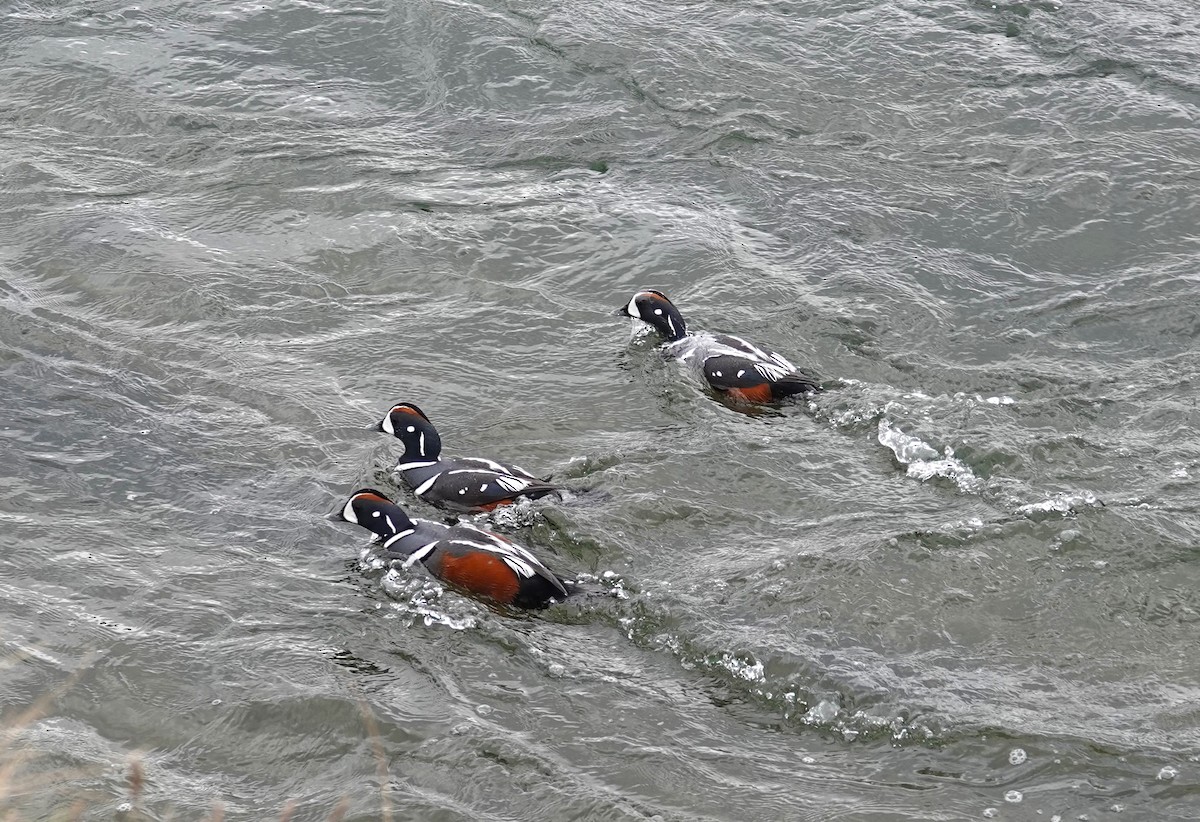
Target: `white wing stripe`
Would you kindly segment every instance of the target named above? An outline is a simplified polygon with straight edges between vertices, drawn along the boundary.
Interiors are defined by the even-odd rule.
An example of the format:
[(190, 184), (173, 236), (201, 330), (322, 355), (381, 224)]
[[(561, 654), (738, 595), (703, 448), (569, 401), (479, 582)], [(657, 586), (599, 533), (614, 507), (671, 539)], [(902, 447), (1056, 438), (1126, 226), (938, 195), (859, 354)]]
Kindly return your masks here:
[[(497, 555), (520, 575), (526, 577), (532, 577), (535, 573), (534, 568), (543, 566), (534, 556), (520, 546), (514, 544), (501, 542), (493, 543), (485, 543), (466, 539), (458, 538), (453, 540), (454, 544), (485, 551)], [(471, 527), (482, 536), (487, 537), (491, 536), (487, 532)]]
[(508, 475), (501, 475), (496, 478), (498, 484), (510, 492), (519, 492), (529, 487), (530, 483)]
[(531, 578), (535, 573), (533, 569), (527, 564), (519, 559), (507, 556), (502, 558), (505, 563), (520, 576), (527, 578)]
[(789, 372), (785, 369), (772, 363), (757, 363), (754, 367), (757, 372), (770, 381), (776, 381), (786, 376)]

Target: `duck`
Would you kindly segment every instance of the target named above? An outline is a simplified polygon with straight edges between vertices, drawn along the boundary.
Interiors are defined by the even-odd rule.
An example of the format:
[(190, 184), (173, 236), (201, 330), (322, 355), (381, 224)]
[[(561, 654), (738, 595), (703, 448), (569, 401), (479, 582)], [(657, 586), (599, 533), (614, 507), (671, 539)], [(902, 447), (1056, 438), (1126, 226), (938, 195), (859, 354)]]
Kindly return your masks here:
[(405, 449), (394, 469), (418, 498), (437, 507), (459, 513), (476, 513), (515, 503), (523, 497), (534, 499), (561, 492), (568, 489), (538, 477), (519, 467), (481, 458), (443, 458), (441, 438), (427, 415), (415, 404), (403, 402), (392, 405), (379, 424), (377, 429), (395, 437), (403, 443)]
[(668, 355), (692, 366), (717, 393), (742, 403), (769, 403), (793, 396), (819, 392), (822, 388), (815, 380), (803, 374), (783, 356), (733, 335), (707, 332), (691, 332), (678, 309), (663, 292), (646, 288), (635, 293), (628, 303), (614, 313), (646, 322), (664, 338), (663, 348)]
[(337, 519), (371, 530), (381, 542), (382, 558), (408, 569), (418, 561), (437, 579), (473, 597), (501, 605), (524, 609), (542, 609), (563, 601), (577, 591), (574, 583), (552, 572), (527, 549), (505, 537), (464, 522), (451, 526), (429, 520), (410, 518), (403, 509), (379, 490), (367, 487), (353, 492), (341, 508)]

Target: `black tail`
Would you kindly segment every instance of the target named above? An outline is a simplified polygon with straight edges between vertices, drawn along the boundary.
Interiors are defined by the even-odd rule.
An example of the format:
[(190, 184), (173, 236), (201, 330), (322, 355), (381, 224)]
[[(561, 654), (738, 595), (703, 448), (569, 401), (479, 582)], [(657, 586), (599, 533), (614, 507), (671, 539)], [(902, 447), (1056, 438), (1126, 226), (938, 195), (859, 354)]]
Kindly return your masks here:
[(555, 484), (539, 482), (535, 482), (525, 489), (520, 492), (520, 496), (527, 496), (534, 500), (551, 494), (558, 494), (561, 498), (561, 492), (573, 490), (567, 487)]
[(798, 374), (790, 374), (770, 383), (772, 398), (779, 399), (800, 394), (815, 393), (822, 391), (821, 386), (814, 381)]

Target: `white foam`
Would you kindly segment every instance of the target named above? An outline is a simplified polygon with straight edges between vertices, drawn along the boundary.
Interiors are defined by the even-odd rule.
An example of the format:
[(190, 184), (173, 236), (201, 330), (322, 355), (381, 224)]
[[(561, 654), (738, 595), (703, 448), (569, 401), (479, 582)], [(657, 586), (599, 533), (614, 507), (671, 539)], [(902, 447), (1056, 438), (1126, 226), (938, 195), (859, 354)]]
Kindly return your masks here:
[[(425, 626), (440, 625), (459, 631), (473, 628), (478, 625), (477, 608), (464, 598), (452, 597), (443, 598), (444, 590), (436, 581), (416, 575), (405, 574), (393, 568), (381, 579), (381, 586), (388, 595), (397, 601), (392, 604), (392, 611), (397, 616), (417, 617)], [(466, 613), (450, 613), (449, 610), (462, 608)]]
[(878, 424), (878, 441), (892, 452), (898, 461), (907, 466), (906, 475), (920, 481), (926, 481), (935, 477), (941, 477), (952, 480), (963, 492), (977, 493), (982, 489), (983, 483), (964, 462), (956, 457), (952, 448), (947, 445), (941, 454), (932, 446), (917, 437), (906, 434), (884, 417)]
[(881, 444), (890, 449), (901, 463), (909, 465), (915, 462), (937, 458), (938, 454), (937, 450), (917, 437), (908, 435), (895, 426), (887, 419), (881, 419), (878, 424), (878, 440)]
[(1053, 513), (1068, 514), (1075, 513), (1078, 509), (1096, 507), (1103, 504), (1093, 493), (1085, 491), (1078, 492), (1063, 492), (1041, 502), (1025, 504), (1018, 507), (1017, 512), (1026, 516), (1044, 513)]
[(491, 525), (504, 528), (515, 529), (534, 526), (540, 521), (540, 517), (531, 499), (527, 497), (519, 497), (516, 502), (499, 506), (489, 512), (483, 512), (473, 516), (472, 520), (484, 527)]
[(811, 725), (830, 725), (837, 717), (840, 710), (839, 706), (834, 702), (826, 700), (822, 700), (808, 710), (801, 719), (805, 723)]
[(761, 662), (744, 660), (726, 652), (722, 657), (721, 664), (733, 674), (746, 681), (760, 683), (765, 682), (765, 670)]

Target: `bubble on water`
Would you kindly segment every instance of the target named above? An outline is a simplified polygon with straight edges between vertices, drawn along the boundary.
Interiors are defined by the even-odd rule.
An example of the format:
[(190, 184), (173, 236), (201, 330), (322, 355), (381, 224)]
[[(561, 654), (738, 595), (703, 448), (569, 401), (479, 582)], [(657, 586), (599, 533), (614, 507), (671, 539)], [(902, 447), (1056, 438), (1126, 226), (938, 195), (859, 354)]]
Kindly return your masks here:
[(1056, 814), (1051, 816), (1050, 822), (1062, 822), (1062, 815)]
[(1173, 780), (1178, 774), (1178, 770), (1171, 766), (1165, 766), (1157, 773), (1157, 780)]
[(1022, 505), (1017, 508), (1018, 513), (1036, 520), (1044, 519), (1047, 514), (1073, 515), (1082, 509), (1104, 506), (1102, 502), (1094, 493), (1087, 491), (1071, 493), (1059, 493), (1048, 499), (1039, 502)]
[(826, 700), (822, 700), (816, 705), (809, 709), (803, 717), (802, 720), (808, 724), (827, 724), (833, 721), (837, 717), (838, 711), (838, 706), (833, 702)]
[(565, 672), (565, 666), (560, 663), (551, 663), (547, 668), (547, 672), (551, 677), (560, 678), (564, 676)]
[(1023, 799), (1023, 792), (1016, 790), (1007, 791), (1004, 796), (1005, 801), (1011, 803), (1020, 803)]
[(887, 419), (881, 419), (878, 424), (877, 438), (878, 442), (891, 450), (899, 462), (909, 464), (921, 460), (936, 459), (939, 455), (935, 448), (918, 438), (907, 434), (895, 426)]
[(486, 528), (491, 525), (512, 529), (517, 529), (537, 525), (540, 517), (532, 500), (527, 497), (520, 497), (516, 503), (497, 507), (492, 511), (475, 515), (474, 520), (481, 523)]
[(731, 672), (740, 678), (749, 682), (765, 682), (764, 666), (753, 658), (741, 659), (729, 653), (722, 654), (721, 664)]
[(1010, 764), (1015, 765), (1023, 764), (1028, 758), (1025, 750), (1021, 748), (1014, 748), (1009, 753), (1009, 757), (1008, 757)]
[(490, 706), (486, 704), (479, 704), (475, 709), (477, 714), (481, 716), (486, 716), (492, 713), (494, 709)]
[(975, 493), (981, 489), (982, 482), (965, 463), (955, 457), (953, 449), (947, 445), (941, 454), (931, 445), (916, 437), (907, 434), (886, 419), (881, 419), (878, 424), (877, 440), (894, 454), (897, 461), (907, 466), (906, 476), (925, 482), (937, 476), (951, 480), (964, 492)]
[(993, 807), (985, 808), (982, 815), (987, 818), (993, 818), (999, 815), (999, 811), (998, 808)]
[(805, 755), (801, 758), (801, 762), (805, 764), (814, 764), (816, 761), (814, 757)]

